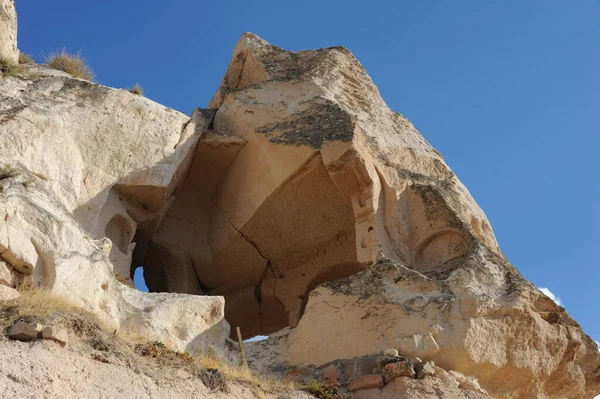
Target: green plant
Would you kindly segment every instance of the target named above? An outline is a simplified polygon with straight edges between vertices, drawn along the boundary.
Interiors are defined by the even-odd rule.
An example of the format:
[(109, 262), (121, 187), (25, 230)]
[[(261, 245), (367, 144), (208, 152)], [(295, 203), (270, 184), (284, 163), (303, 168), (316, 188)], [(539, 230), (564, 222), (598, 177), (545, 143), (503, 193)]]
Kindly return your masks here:
[(34, 62), (31, 56), (25, 53), (21, 52), (20, 52), (18, 61), (20, 65), (21, 64), (34, 64)]
[(94, 81), (94, 74), (90, 66), (88, 65), (86, 60), (82, 57), (80, 53), (72, 54), (67, 53), (65, 49), (62, 49), (47, 56), (46, 61), (49, 66), (55, 69), (61, 70), (68, 73), (74, 77), (90, 81)]
[(140, 84), (136, 83), (134, 86), (127, 90), (133, 94), (137, 95), (141, 95), (140, 96), (144, 94), (144, 90), (142, 86)]
[(22, 67), (8, 59), (4, 58), (0, 58), (0, 70), (4, 75), (13, 76), (23, 72)]

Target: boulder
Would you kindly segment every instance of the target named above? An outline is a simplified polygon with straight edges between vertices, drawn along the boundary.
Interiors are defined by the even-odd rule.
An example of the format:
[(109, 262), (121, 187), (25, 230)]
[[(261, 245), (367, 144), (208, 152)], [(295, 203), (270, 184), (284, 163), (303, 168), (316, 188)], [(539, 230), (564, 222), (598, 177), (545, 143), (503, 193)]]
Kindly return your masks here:
[(0, 0), (0, 59), (6, 61), (14, 63), (18, 63), (19, 55), (19, 51), (17, 47), (17, 18), (14, 0)]
[(7, 334), (10, 339), (22, 341), (30, 341), (38, 338), (42, 329), (41, 324), (30, 322), (19, 321), (14, 324), (8, 328)]
[(17, 275), (10, 265), (0, 259), (0, 285), (4, 285), (8, 287), (15, 287), (19, 279)]
[(68, 344), (68, 334), (66, 330), (56, 327), (50, 326), (46, 326), (42, 329), (41, 334), (42, 338), (55, 341), (64, 346)]
[(16, 299), (20, 296), (20, 293), (16, 290), (0, 283), (0, 301)]
[(43, 179), (36, 176), (19, 163), (0, 158), (0, 255), (8, 265), (24, 274), (29, 283), (69, 299), (72, 303), (98, 315), (109, 327), (139, 334), (151, 341), (159, 341), (177, 351), (194, 353), (207, 352), (212, 348), (218, 353), (223, 353), (230, 326), (224, 319), (224, 298), (218, 296), (206, 297), (181, 294), (153, 293), (144, 293), (119, 283), (116, 278), (109, 258), (111, 242), (104, 238), (98, 239), (89, 234), (57, 198), (44, 189)]
[(435, 366), (434, 362), (426, 361), (428, 362), (421, 362), (416, 364), (415, 367), (416, 378), (418, 379), (422, 379), (428, 376), (431, 376), (435, 375)]
[(384, 381), (386, 384), (399, 377), (415, 377), (415, 371), (411, 362), (407, 360), (402, 361), (389, 363), (384, 365), (382, 368), (382, 374)]

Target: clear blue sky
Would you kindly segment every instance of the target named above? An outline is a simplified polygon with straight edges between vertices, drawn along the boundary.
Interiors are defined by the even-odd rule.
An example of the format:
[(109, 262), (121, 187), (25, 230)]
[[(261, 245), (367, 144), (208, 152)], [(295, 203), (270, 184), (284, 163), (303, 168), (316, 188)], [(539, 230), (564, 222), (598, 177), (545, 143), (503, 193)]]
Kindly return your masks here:
[(600, 4), (597, 0), (455, 1), (242, 1), (74, 0), (32, 1), (18, 0), (20, 48), (40, 60), (42, 55), (62, 46), (73, 52), (81, 50), (97, 73), (99, 82), (113, 87), (128, 87), (139, 81), (150, 98), (189, 114), (196, 106), (206, 106), (226, 69), (234, 44), (244, 31), (250, 31), (277, 45), (293, 50), (345, 45), (362, 61), (391, 108), (407, 116), (442, 154), (490, 218), (504, 255), (535, 285), (549, 288), (590, 335), (600, 340), (600, 324), (595, 296), (600, 273), (600, 209), (599, 205), (600, 145), (599, 125), (600, 107)]

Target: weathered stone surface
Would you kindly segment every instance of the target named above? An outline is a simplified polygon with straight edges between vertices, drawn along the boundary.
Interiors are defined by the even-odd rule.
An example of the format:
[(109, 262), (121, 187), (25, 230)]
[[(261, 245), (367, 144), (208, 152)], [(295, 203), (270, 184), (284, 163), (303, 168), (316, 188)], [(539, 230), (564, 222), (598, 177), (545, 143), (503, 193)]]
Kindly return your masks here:
[[(459, 389), (474, 391), (483, 394), (487, 394), (487, 392), (481, 388), (477, 380), (470, 376), (466, 376), (454, 370), (451, 370), (447, 372), (450, 377), (454, 378), (458, 384)], [(443, 369), (441, 372), (443, 373)]]
[(14, 63), (18, 63), (19, 53), (17, 46), (17, 18), (14, 0), (0, 0), (0, 58)]
[(13, 269), (11, 265), (5, 262), (0, 260), (0, 285), (4, 285), (10, 287), (15, 287), (18, 280), (17, 276)]
[(399, 353), (397, 349), (391, 348), (387, 348), (383, 351), (383, 355), (390, 358), (394, 358), (399, 356)]
[(162, 247), (168, 253), (190, 254), (198, 278), (209, 293), (220, 293), (233, 300), (226, 307), (226, 316), (250, 335), (270, 332), (289, 325), (295, 328), (268, 353), (281, 364), (320, 366), (338, 359), (376, 354), (385, 348), (395, 348), (408, 357), (419, 357), (478, 378), (483, 387), (498, 398), (554, 397), (575, 398), (592, 396), (600, 390), (600, 356), (594, 343), (565, 312), (527, 282), (501, 254), (488, 220), (465, 188), (439, 155), (404, 117), (389, 109), (359, 62), (344, 47), (292, 53), (269, 44), (248, 33), (239, 42), (219, 90), (209, 106), (216, 110), (212, 129), (246, 140), (215, 188), (206, 211), (211, 215), (209, 232), (192, 247), (202, 250)]
[[(432, 334), (439, 349), (424, 356), (415, 346), (415, 352), (402, 354), (422, 357), (443, 367), (477, 377), (482, 387), (495, 396), (508, 398), (549, 397), (585, 397), (597, 392), (598, 352), (594, 343), (565, 312), (520, 277), (506, 261), (485, 252), (473, 254), (463, 267), (443, 281), (434, 280), (391, 260), (381, 261), (368, 271), (338, 282), (324, 284), (313, 292), (299, 325), (288, 334), (286, 350), (278, 349), (283, 354), (280, 363), (304, 364), (308, 362), (319, 365), (341, 357), (361, 356), (375, 352), (376, 346), (391, 347), (406, 337)], [(550, 312), (557, 316), (547, 321)]]
[(137, 246), (136, 256), (140, 259), (135, 266), (141, 265), (148, 254), (147, 242), (164, 211), (173, 200), (172, 194), (193, 155), (193, 150), (207, 120), (200, 118), (192, 118), (124, 90), (113, 89), (70, 77), (43, 66), (24, 66), (26, 72), (20, 77), (10, 77), (0, 80), (0, 150), (5, 158), (21, 162), (38, 177), (37, 184), (48, 190), (83, 226), (87, 231), (99, 237), (108, 237), (113, 243), (110, 258), (116, 272), (123, 276), (130, 276), (133, 252)]
[(412, 268), (431, 274), (448, 273), (470, 250), (475, 240), (497, 251), (495, 239), (485, 216), (439, 155), (405, 118), (387, 108), (373, 83), (357, 60), (345, 49), (340, 47), (292, 53), (271, 45), (252, 34), (245, 34), (238, 43), (222, 85), (209, 106), (216, 111), (211, 129), (227, 137), (236, 137), (245, 144), (229, 144), (222, 160), (206, 150), (201, 142), (189, 174), (176, 194), (176, 199), (153, 239), (153, 247), (162, 261), (149, 261), (156, 273), (168, 276), (161, 290), (190, 292), (189, 277), (195, 275), (206, 292), (226, 296), (226, 316), (248, 336), (273, 332), (288, 325), (295, 326), (304, 308), (309, 292), (320, 283), (349, 276), (367, 268), (382, 255), (404, 261)]
[(396, 378), (401, 377), (415, 377), (415, 371), (411, 362), (407, 360), (395, 362), (385, 364), (382, 368), (382, 374), (384, 381), (386, 384)]
[(393, 380), (382, 389), (372, 389), (357, 391), (354, 396), (354, 399), (396, 399), (400, 398), (421, 399), (491, 399), (489, 396), (479, 393), (467, 390), (463, 390), (451, 382), (435, 378), (429, 378), (420, 380), (404, 377)]
[(42, 329), (41, 334), (42, 338), (52, 340), (57, 342), (64, 346), (68, 344), (68, 334), (66, 330), (56, 327), (50, 326), (46, 326)]
[(331, 384), (336, 385), (341, 377), (341, 375), (339, 371), (335, 365), (331, 364), (326, 368), (325, 369), (323, 373), (323, 377), (325, 381)]
[(362, 376), (351, 381), (348, 386), (348, 391), (352, 392), (361, 390), (377, 388), (381, 388), (385, 385), (382, 376), (379, 374), (371, 374), (369, 375)]
[(428, 376), (431, 376), (435, 375), (435, 366), (434, 362), (426, 361), (428, 362), (421, 362), (416, 364), (415, 367), (416, 378), (418, 379), (422, 379)]
[(0, 301), (7, 300), (15, 299), (19, 297), (20, 293), (16, 290), (5, 285), (1, 284), (0, 285)]
[(212, 347), (218, 352), (222, 351), (229, 332), (229, 326), (224, 319), (224, 299), (218, 296), (204, 297), (181, 294), (155, 294), (143, 293), (119, 283), (114, 276), (113, 267), (107, 255), (110, 251), (110, 240), (98, 239), (88, 234), (65, 207), (41, 187), (40, 179), (18, 163), (0, 158), (0, 255), (16, 269), (28, 275), (30, 282), (41, 288), (50, 290), (59, 295), (69, 298), (73, 303), (97, 314), (110, 326), (121, 328), (141, 334), (152, 340), (160, 341), (172, 349), (190, 352), (206, 352)]
[(8, 328), (7, 334), (10, 339), (22, 341), (30, 341), (38, 338), (40, 333), (42, 329), (41, 325), (37, 323), (31, 323), (27, 322), (19, 321)]

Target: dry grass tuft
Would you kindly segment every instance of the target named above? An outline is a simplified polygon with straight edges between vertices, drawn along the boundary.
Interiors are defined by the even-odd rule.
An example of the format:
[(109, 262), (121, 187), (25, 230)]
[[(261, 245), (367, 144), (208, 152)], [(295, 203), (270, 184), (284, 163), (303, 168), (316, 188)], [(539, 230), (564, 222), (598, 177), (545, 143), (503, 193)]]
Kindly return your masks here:
[(34, 64), (34, 62), (31, 56), (25, 53), (21, 52), (20, 52), (18, 61), (20, 65), (21, 64), (28, 64), (26, 65)]
[(84, 313), (81, 309), (63, 297), (57, 296), (48, 291), (30, 287), (20, 289), (21, 297), (8, 301), (2, 302), (0, 308), (0, 314), (2, 314), (4, 320), (32, 319), (32, 321), (42, 321), (63, 313), (80, 316)]
[(0, 71), (4, 75), (9, 76), (13, 76), (19, 74), (23, 72), (23, 70), (21, 66), (5, 58), (0, 58)]
[(142, 86), (139, 84), (137, 83), (132, 87), (127, 90), (133, 94), (142, 96), (144, 94), (144, 90)]
[(316, 381), (314, 380), (306, 384), (299, 386), (299, 389), (309, 393), (319, 399), (350, 399), (350, 396), (339, 393), (337, 388), (329, 384)]
[(255, 395), (260, 396), (260, 392), (273, 393), (281, 393), (291, 391), (295, 389), (294, 385), (273, 377), (264, 376), (254, 373), (249, 369), (242, 366), (233, 366), (211, 356), (200, 356), (194, 358), (195, 363), (202, 369), (212, 369), (217, 370), (229, 379), (228, 380), (237, 382), (247, 386), (253, 389)]
[(46, 61), (48, 66), (68, 73), (74, 77), (90, 81), (94, 81), (94, 74), (90, 66), (88, 65), (86, 60), (82, 57), (80, 53), (72, 54), (67, 53), (65, 49), (62, 49), (47, 56)]

